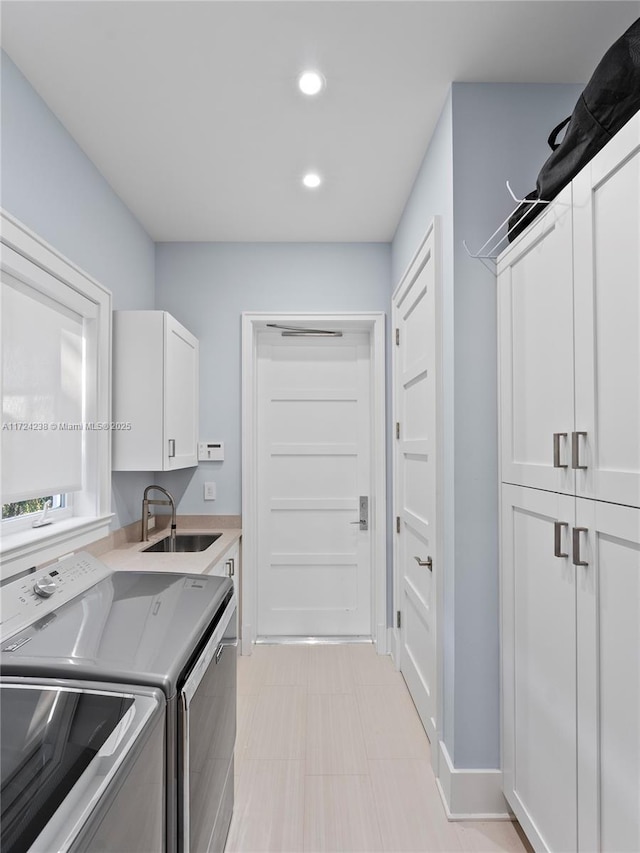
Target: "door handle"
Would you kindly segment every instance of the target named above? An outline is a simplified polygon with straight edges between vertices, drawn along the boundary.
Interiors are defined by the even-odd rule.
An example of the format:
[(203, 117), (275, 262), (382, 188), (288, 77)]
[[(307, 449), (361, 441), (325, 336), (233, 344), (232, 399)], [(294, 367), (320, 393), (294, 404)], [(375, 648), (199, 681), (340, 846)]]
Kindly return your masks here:
[(589, 566), (588, 561), (581, 560), (580, 547), (580, 533), (588, 533), (588, 528), (580, 527), (573, 528), (573, 564), (576, 566)]
[(175, 457), (175, 439), (169, 439), (168, 442), (168, 457), (171, 458)]
[(359, 520), (354, 522), (350, 522), (350, 524), (358, 524), (361, 531), (368, 531), (368, 525), (369, 512), (368, 501), (368, 496), (359, 496)]
[(426, 560), (423, 562), (419, 556), (415, 556), (414, 558), (417, 562), (419, 566), (423, 567), (427, 567), (429, 571), (433, 571), (433, 567), (432, 560), (431, 556), (428, 556)]
[(568, 434), (564, 432), (553, 433), (553, 468), (566, 468), (569, 466), (566, 464), (562, 464), (560, 460), (560, 438), (568, 438)]
[(580, 464), (580, 453), (579, 440), (582, 435), (586, 440), (587, 432), (583, 431), (578, 431), (576, 432), (572, 432), (572, 468), (574, 469), (585, 470), (589, 466)]
[(562, 552), (562, 528), (568, 528), (568, 523), (557, 521), (554, 524), (554, 557), (565, 558), (569, 556), (567, 553)]

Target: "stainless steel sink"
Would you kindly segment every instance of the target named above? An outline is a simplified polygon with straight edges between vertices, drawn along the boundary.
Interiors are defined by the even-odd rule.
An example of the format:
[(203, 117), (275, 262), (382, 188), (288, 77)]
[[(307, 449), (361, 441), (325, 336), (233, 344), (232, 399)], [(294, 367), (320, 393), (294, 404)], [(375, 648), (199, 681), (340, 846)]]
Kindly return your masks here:
[(167, 553), (174, 553), (197, 552), (203, 551), (216, 541), (223, 534), (218, 533), (214, 534), (177, 534), (174, 542), (169, 535), (164, 538), (143, 549), (142, 552)]

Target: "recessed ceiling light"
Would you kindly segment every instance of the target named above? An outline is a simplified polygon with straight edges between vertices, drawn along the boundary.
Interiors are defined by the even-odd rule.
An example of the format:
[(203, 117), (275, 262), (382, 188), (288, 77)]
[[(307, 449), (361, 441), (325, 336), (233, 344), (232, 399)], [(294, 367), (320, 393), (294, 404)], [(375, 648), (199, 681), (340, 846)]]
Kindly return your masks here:
[(311, 96), (318, 94), (325, 86), (325, 79), (319, 72), (310, 70), (302, 73), (298, 79), (298, 86), (302, 93), (306, 95)]
[(322, 182), (322, 178), (316, 173), (311, 172), (304, 175), (302, 181), (305, 187), (312, 189), (318, 188)]

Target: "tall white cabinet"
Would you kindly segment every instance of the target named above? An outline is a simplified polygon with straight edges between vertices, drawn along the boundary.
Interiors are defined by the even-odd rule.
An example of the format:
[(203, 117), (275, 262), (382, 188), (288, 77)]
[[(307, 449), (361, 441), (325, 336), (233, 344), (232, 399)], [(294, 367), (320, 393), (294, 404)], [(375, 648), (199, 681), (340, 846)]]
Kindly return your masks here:
[(640, 851), (640, 114), (623, 128), (523, 235), (499, 257), (498, 269), (500, 402), (502, 666), (504, 793), (537, 851)]

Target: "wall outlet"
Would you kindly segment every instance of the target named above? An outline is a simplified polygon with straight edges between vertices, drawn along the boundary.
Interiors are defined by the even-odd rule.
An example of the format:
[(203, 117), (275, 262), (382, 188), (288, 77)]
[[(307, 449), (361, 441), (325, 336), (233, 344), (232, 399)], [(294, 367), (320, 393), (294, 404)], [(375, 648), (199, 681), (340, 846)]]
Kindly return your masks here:
[(216, 500), (216, 482), (204, 482), (204, 500)]

